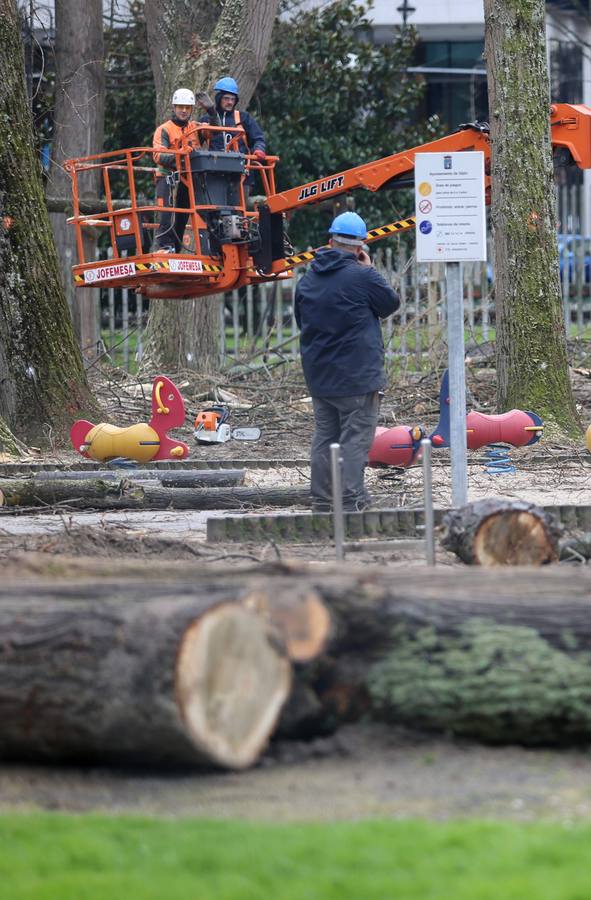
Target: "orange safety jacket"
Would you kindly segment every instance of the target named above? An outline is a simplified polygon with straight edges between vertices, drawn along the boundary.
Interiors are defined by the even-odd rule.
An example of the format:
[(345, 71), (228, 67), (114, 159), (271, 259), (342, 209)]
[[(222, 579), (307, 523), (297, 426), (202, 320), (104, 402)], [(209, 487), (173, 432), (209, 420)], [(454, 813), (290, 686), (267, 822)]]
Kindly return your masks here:
[(176, 168), (176, 156), (174, 151), (197, 149), (201, 147), (202, 143), (198, 130), (198, 123), (189, 120), (182, 128), (172, 120), (168, 120), (157, 128), (153, 136), (154, 160), (158, 166), (158, 175), (165, 175)]

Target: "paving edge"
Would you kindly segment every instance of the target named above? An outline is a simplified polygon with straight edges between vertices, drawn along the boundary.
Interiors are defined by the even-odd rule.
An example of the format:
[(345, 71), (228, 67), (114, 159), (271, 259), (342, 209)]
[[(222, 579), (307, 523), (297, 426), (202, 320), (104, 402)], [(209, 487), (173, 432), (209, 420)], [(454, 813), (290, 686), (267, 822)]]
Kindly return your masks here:
[[(292, 514), (280, 514), (228, 516), (207, 518), (207, 542), (258, 542), (274, 540), (284, 543), (296, 543), (329, 542), (333, 541), (333, 520), (330, 514), (297, 513)], [(424, 516), (421, 508), (397, 508), (374, 510), (356, 513), (346, 513), (345, 518), (345, 537), (349, 540), (370, 539), (414, 538), (423, 537)], [(546, 512), (551, 514), (568, 530), (591, 531), (591, 506), (562, 505), (543, 507)], [(434, 511), (435, 526), (440, 525), (447, 509), (441, 508)]]

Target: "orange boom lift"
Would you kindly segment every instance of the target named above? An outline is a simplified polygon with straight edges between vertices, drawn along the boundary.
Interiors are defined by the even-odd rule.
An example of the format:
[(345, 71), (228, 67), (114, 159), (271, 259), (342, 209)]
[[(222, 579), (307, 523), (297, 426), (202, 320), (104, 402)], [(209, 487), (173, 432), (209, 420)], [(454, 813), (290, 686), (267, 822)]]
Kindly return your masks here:
[[(142, 201), (137, 179), (150, 180), (155, 173), (152, 148), (136, 148), (69, 160), (65, 165), (72, 178), (74, 216), (69, 220), (75, 227), (79, 262), (72, 269), (77, 287), (126, 287), (153, 299), (208, 296), (248, 284), (288, 277), (293, 267), (309, 262), (317, 251), (286, 254), (284, 235), (284, 214), (357, 189), (374, 191), (411, 186), (416, 153), (427, 152), (483, 151), (487, 173), (490, 167), (490, 144), (487, 124), (462, 125), (457, 131), (443, 138), (277, 193), (274, 172), (278, 157), (268, 155), (263, 162), (235, 150), (242, 128), (231, 129), (236, 133), (225, 151), (176, 151), (176, 168), (189, 193), (189, 209), (165, 208), (175, 212), (189, 212), (189, 250), (180, 254), (161, 255), (151, 251), (155, 215), (164, 208)], [(591, 168), (591, 106), (555, 103), (550, 109), (551, 139), (556, 164)], [(85, 172), (100, 171), (105, 195), (105, 211), (83, 214), (79, 179)], [(105, 228), (109, 233), (112, 256), (108, 261), (85, 260), (83, 236), (84, 228)], [(253, 211), (246, 209), (244, 182), (252, 171), (259, 171), (265, 195)], [(369, 243), (416, 226), (414, 215), (368, 231)], [(129, 196), (122, 206), (113, 200), (113, 188), (116, 183), (117, 193)], [(209, 133), (217, 129), (205, 124), (202, 128)]]

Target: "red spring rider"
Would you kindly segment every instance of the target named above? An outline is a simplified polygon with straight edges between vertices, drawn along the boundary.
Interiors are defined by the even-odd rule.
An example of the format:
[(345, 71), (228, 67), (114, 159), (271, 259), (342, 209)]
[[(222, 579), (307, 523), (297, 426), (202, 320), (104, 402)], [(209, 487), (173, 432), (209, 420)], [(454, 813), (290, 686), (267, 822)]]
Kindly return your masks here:
[[(499, 415), (489, 415), (473, 411), (468, 414), (466, 418), (468, 449), (475, 450), (486, 445), (496, 443), (506, 443), (517, 447), (533, 444), (540, 440), (543, 430), (543, 422), (537, 414), (516, 409)], [(386, 465), (404, 467), (411, 465), (416, 458), (424, 432), (420, 427), (397, 426), (390, 429), (378, 428), (369, 455), (369, 466)], [(450, 422), (449, 377), (447, 369), (443, 377), (440, 390), (440, 417), (437, 426), (429, 437), (434, 448), (450, 447)]]

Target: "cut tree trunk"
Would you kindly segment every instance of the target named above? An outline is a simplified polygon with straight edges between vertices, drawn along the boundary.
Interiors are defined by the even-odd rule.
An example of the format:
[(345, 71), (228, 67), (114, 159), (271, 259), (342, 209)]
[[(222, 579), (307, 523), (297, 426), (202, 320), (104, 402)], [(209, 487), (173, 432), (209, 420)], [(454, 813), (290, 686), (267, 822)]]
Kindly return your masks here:
[(559, 541), (563, 529), (541, 508), (529, 503), (518, 501), (511, 502), (497, 499), (486, 499), (449, 511), (443, 520), (444, 534), (442, 540), (443, 546), (450, 550), (466, 563), (484, 566), (542, 565), (557, 560), (559, 555)]
[[(79, 470), (67, 471), (41, 471), (36, 473), (31, 482), (44, 482), (57, 480), (67, 482), (87, 481), (94, 478), (104, 482), (119, 483), (123, 480), (136, 481), (155, 481), (166, 487), (178, 487), (231, 486), (243, 484), (245, 476), (245, 469), (217, 469), (213, 470), (201, 469), (166, 470), (162, 469), (125, 469), (101, 470), (93, 472)], [(35, 490), (33, 486), (28, 490)], [(2, 484), (0, 479), (0, 490)]]
[(267, 743), (291, 686), (291, 666), (277, 642), (270, 642), (264, 621), (217, 586), (161, 584), (143, 581), (138, 583), (109, 583), (36, 587), (17, 585), (0, 589), (0, 757), (6, 759), (70, 760), (243, 769), (256, 762)]
[(143, 483), (119, 477), (118, 482), (104, 481), (100, 478), (91, 478), (74, 482), (62, 479), (44, 481), (7, 479), (0, 481), (0, 507), (33, 507), (60, 504), (79, 509), (162, 509), (195, 510), (230, 509), (236, 510), (269, 507), (279, 508), (297, 505), (304, 506), (309, 505), (310, 497), (308, 488), (287, 488), (261, 489), (239, 486), (232, 488), (188, 488), (182, 487), (166, 488), (150, 483)]
[[(395, 570), (346, 564), (334, 568), (280, 564), (239, 568), (175, 563), (165, 589), (161, 583), (162, 561), (142, 562), (143, 579), (137, 580), (138, 562), (121, 568), (121, 583), (101, 582), (100, 571), (113, 571), (109, 562), (88, 561), (88, 574), (83, 578), (83, 561), (75, 560), (76, 589), (56, 577), (36, 583), (20, 557), (11, 584), (6, 570), (0, 590), (0, 633), (9, 637), (0, 644), (0, 721), (7, 722), (4, 686), (20, 673), (21, 700), (10, 708), (10, 733), (14, 734), (14, 721), (36, 724), (36, 682), (24, 663), (34, 660), (42, 685), (45, 670), (53, 676), (52, 689), (57, 696), (61, 680), (90, 686), (91, 677), (83, 666), (79, 674), (76, 653), (94, 655), (101, 665), (97, 688), (114, 696), (111, 678), (125, 699), (131, 689), (116, 679), (137, 679), (137, 688), (151, 689), (150, 669), (155, 652), (152, 619), (144, 621), (136, 637), (129, 635), (131, 651), (144, 647), (142, 677), (138, 676), (140, 661), (132, 657), (127, 669), (118, 667), (128, 639), (127, 625), (117, 631), (121, 617), (137, 615), (138, 598), (151, 597), (144, 608), (167, 598), (169, 615), (188, 595), (224, 602), (231, 599), (262, 616), (274, 644), (291, 648), (289, 655), (297, 659), (299, 639), (309, 664), (297, 666), (294, 689), (281, 715), (279, 734), (300, 738), (330, 732), (343, 722), (370, 716), (400, 725), (471, 737), (495, 743), (564, 744), (591, 740), (591, 574), (586, 567), (564, 567), (494, 569), (452, 568)], [(95, 652), (94, 604), (102, 596), (113, 620)], [(19, 623), (20, 632), (6, 630), (3, 608)], [(101, 660), (114, 634), (116, 639), (110, 659)], [(87, 709), (86, 692), (79, 697), (77, 710)], [(68, 631), (69, 620), (61, 615), (72, 609), (72, 631)], [(52, 570), (63, 571), (51, 557)], [(290, 610), (290, 603), (300, 603), (300, 610)], [(248, 680), (246, 661), (240, 674)], [(54, 640), (57, 652), (46, 653)]]

